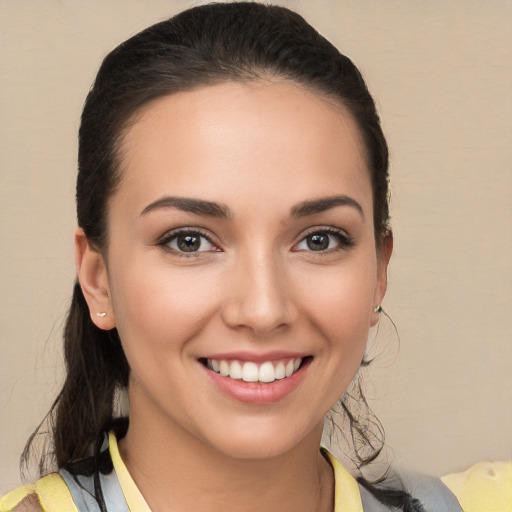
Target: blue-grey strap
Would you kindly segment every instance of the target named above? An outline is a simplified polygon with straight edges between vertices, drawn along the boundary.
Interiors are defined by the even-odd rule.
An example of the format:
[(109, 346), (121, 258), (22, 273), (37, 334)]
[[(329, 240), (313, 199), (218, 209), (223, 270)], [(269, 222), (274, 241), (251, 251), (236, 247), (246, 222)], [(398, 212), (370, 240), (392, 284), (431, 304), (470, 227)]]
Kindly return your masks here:
[[(412, 497), (418, 499), (422, 505), (425, 512), (463, 512), (459, 502), (453, 494), (439, 478), (430, 477), (423, 475), (412, 473), (400, 474), (400, 476), (406, 490), (410, 493)], [(360, 492), (364, 512), (389, 512), (391, 509), (380, 502), (365, 488), (360, 485)]]
[(411, 472), (407, 472), (399, 475), (405, 487), (413, 497), (418, 498), (423, 505), (426, 512), (435, 512), (439, 511), (450, 512), (463, 512), (462, 508), (454, 494), (450, 490), (439, 478), (433, 477)]
[[(94, 480), (92, 476), (73, 475), (63, 468), (59, 472), (69, 489), (76, 506), (80, 512), (100, 512), (100, 508), (94, 496)], [(105, 475), (100, 473), (100, 483), (104, 499), (108, 512), (129, 512), (129, 508), (126, 501), (116, 474), (113, 469), (109, 474)]]
[(360, 493), (364, 512), (389, 512), (390, 509), (375, 498), (367, 489), (360, 485), (359, 486)]

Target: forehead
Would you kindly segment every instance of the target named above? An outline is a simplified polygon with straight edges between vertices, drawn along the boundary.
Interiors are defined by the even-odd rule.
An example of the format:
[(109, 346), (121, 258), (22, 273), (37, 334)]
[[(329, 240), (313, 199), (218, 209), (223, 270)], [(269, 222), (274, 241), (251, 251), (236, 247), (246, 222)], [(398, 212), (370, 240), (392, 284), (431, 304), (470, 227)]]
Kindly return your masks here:
[(355, 195), (359, 201), (371, 200), (371, 186), (362, 142), (356, 123), (344, 107), (338, 102), (293, 83), (264, 81), (245, 83), (226, 83), (203, 87), (196, 90), (176, 93), (156, 100), (142, 109), (133, 119), (122, 140), (122, 179), (117, 194), (128, 194), (134, 202), (149, 202), (164, 194), (197, 196), (206, 199), (219, 200), (249, 189), (258, 197), (266, 195), (282, 201), (285, 190), (291, 202), (315, 195), (332, 195), (333, 191)]

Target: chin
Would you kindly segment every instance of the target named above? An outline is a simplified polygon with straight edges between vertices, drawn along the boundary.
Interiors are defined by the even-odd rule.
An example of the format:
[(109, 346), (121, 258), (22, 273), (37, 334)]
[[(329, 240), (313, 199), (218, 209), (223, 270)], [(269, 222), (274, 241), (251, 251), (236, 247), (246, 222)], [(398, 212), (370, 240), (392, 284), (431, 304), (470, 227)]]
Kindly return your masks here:
[(269, 422), (259, 422), (251, 428), (246, 426), (242, 427), (227, 428), (223, 430), (223, 434), (213, 439), (210, 431), (209, 439), (205, 441), (219, 452), (231, 458), (241, 460), (261, 460), (277, 458), (292, 451), (302, 445), (312, 443), (319, 448), (323, 427), (323, 421), (311, 428), (304, 428), (300, 429), (296, 423), (291, 428), (289, 422), (273, 425)]

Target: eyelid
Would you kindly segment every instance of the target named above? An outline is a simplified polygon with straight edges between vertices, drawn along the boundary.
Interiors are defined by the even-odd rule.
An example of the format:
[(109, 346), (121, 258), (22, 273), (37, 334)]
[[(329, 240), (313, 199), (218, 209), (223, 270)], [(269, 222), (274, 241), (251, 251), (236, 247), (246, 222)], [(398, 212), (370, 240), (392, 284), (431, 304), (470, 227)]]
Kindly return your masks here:
[[(204, 229), (196, 227), (188, 227), (182, 227), (171, 229), (158, 238), (156, 245), (160, 246), (164, 249), (179, 255), (187, 257), (209, 252), (221, 252), (220, 244), (210, 232), (206, 232)], [(210, 250), (206, 251), (194, 251), (189, 253), (176, 250), (168, 246), (169, 243), (180, 235), (185, 235), (187, 234), (196, 234), (204, 238), (215, 247), (214, 251)]]
[(345, 250), (350, 248), (355, 245), (354, 238), (348, 233), (345, 230), (331, 226), (314, 226), (301, 233), (299, 240), (292, 246), (292, 251), (298, 252), (303, 250), (294, 249), (309, 236), (319, 233), (330, 235), (332, 235), (340, 239), (339, 246), (321, 251), (304, 251), (315, 253), (315, 252), (319, 255), (338, 250)]

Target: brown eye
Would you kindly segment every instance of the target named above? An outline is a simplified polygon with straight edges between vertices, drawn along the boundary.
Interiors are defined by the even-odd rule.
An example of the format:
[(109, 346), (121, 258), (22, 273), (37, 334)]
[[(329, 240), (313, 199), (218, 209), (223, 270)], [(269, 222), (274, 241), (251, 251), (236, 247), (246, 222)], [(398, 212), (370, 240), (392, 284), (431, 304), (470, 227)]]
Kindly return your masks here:
[(330, 240), (330, 236), (325, 233), (316, 233), (311, 235), (306, 238), (306, 243), (308, 248), (313, 251), (323, 251), (329, 248)]
[(201, 246), (201, 237), (197, 235), (193, 234), (189, 234), (185, 235), (181, 235), (177, 237), (176, 241), (179, 249), (184, 252), (195, 252), (199, 250)]
[(334, 229), (313, 231), (304, 237), (293, 249), (295, 251), (318, 252), (316, 253), (329, 252), (337, 250), (348, 249), (354, 245), (353, 239), (347, 234), (339, 230)]
[(178, 253), (198, 253), (217, 250), (216, 246), (204, 235), (198, 232), (192, 231), (182, 231), (173, 234), (162, 241), (160, 245), (165, 246)]

